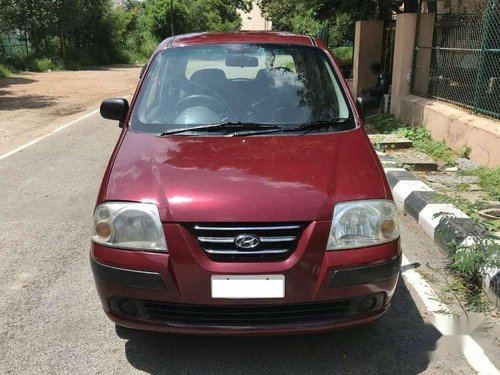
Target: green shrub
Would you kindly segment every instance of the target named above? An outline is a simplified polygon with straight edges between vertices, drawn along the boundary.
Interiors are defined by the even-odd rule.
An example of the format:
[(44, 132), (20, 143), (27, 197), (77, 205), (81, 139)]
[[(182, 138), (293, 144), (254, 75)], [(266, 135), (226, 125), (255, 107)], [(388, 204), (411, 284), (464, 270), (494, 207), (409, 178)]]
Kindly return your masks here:
[(11, 71), (22, 71), (45, 72), (51, 70), (56, 70), (61, 68), (62, 64), (56, 58), (48, 57), (38, 57), (34, 55), (26, 55), (15, 55), (8, 58), (6, 60), (7, 65)]
[(385, 134), (393, 133), (399, 129), (403, 127), (407, 127), (408, 125), (395, 118), (394, 115), (388, 114), (382, 114), (371, 118), (368, 118), (366, 122), (366, 129), (368, 133), (372, 133)]
[(60, 68), (60, 64), (55, 62), (54, 60), (48, 57), (44, 57), (42, 58), (34, 58), (30, 61), (28, 63), (28, 68), (30, 71), (37, 72), (46, 72), (50, 70), (56, 70)]
[(8, 77), (10, 76), (12, 72), (4, 65), (0, 64), (0, 77)]
[(332, 52), (336, 60), (340, 63), (351, 63), (353, 58), (353, 47), (350, 47), (347, 46), (343, 47), (337, 47), (332, 49)]

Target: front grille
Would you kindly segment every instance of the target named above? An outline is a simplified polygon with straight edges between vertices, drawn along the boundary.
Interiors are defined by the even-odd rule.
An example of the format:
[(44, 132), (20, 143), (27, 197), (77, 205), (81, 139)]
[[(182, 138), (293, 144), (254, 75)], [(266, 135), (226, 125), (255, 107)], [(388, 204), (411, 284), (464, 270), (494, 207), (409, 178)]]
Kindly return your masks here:
[(124, 301), (137, 307), (135, 319), (175, 324), (235, 326), (257, 326), (334, 320), (340, 320), (357, 314), (356, 307), (356, 299), (348, 299), (333, 301), (296, 304), (270, 305), (241, 305), (235, 306), (178, 304), (155, 301), (122, 299), (114, 296), (111, 300), (112, 310), (122, 314), (119, 308), (121, 302)]
[[(190, 226), (189, 229), (197, 239), (201, 247), (211, 259), (219, 261), (240, 261), (277, 260), (286, 259), (295, 249), (304, 226), (302, 223), (292, 223), (280, 224), (272, 223), (264, 224), (260, 223), (256, 224), (232, 224), (195, 224)], [(238, 240), (245, 241), (250, 245), (248, 248), (237, 246)]]

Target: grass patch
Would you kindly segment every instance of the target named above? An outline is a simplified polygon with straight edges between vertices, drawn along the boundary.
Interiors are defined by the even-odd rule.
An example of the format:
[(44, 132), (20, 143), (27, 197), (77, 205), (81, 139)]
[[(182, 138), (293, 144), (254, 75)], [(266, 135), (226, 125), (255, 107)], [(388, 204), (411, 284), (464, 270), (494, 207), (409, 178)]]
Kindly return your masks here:
[(414, 148), (429, 155), (433, 158), (442, 161), (449, 166), (454, 164), (455, 157), (452, 151), (448, 147), (444, 141), (439, 141), (433, 140), (428, 130), (422, 126), (411, 126), (397, 129), (397, 133), (413, 141)]
[(393, 115), (380, 115), (368, 120), (366, 129), (368, 133), (381, 133), (385, 134), (394, 133), (401, 135), (413, 141), (414, 148), (429, 155), (435, 159), (441, 161), (447, 165), (454, 165), (455, 156), (443, 141), (439, 141), (433, 140), (428, 130), (422, 126), (416, 126), (407, 124), (395, 119)]
[(454, 280), (448, 284), (445, 288), (441, 291), (445, 293), (450, 293), (458, 297), (462, 300), (464, 300), (468, 310), (481, 313), (486, 312), (490, 310), (490, 305), (488, 299), (484, 294), (481, 288), (474, 285), (472, 286), (468, 284), (466, 280), (459, 276), (455, 275)]
[(479, 176), (479, 184), (484, 191), (488, 193), (489, 197), (494, 200), (500, 200), (500, 167), (492, 168), (484, 167), (480, 167), (480, 168), (466, 172), (467, 175)]

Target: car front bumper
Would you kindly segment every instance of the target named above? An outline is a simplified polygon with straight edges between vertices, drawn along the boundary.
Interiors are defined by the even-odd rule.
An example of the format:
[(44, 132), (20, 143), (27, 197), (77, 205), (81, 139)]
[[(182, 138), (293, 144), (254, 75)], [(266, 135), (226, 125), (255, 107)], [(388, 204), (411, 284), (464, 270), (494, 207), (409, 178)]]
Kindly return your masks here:
[[(341, 329), (370, 323), (378, 319), (387, 311), (397, 283), (401, 261), (399, 241), (364, 249), (325, 252), (324, 248), (330, 224), (326, 222), (313, 222), (306, 228), (293, 254), (285, 260), (269, 262), (217, 262), (211, 261), (182, 225), (165, 224), (164, 228), (169, 246), (169, 253), (154, 253), (114, 249), (92, 243), (91, 264), (98, 292), (104, 309), (109, 318), (119, 325), (131, 328), (156, 331), (200, 334), (255, 335), (301, 333)], [(276, 275), (285, 275), (285, 297), (266, 299), (231, 299), (211, 298), (211, 276), (216, 275)]]

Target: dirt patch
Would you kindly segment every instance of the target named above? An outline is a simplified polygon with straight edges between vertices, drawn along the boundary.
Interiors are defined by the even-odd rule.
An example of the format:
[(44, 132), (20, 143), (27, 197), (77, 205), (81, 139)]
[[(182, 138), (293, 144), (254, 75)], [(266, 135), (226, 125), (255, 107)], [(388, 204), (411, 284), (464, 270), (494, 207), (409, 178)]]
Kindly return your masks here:
[(12, 150), (35, 139), (76, 118), (83, 112), (95, 107), (103, 100), (109, 97), (132, 95), (138, 82), (141, 67), (136, 65), (122, 65), (97, 70), (75, 71), (64, 71), (41, 73), (28, 73), (7, 78), (0, 78), (0, 155)]

